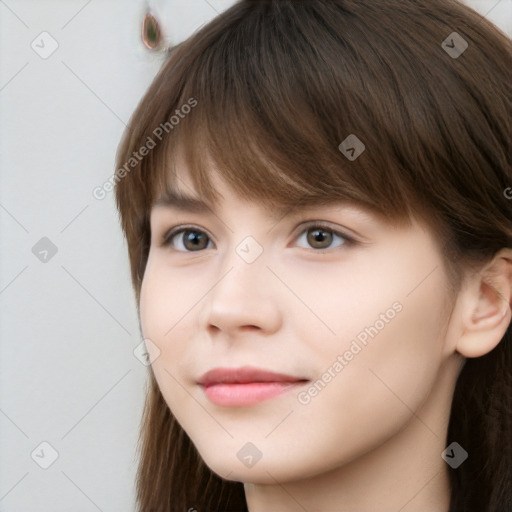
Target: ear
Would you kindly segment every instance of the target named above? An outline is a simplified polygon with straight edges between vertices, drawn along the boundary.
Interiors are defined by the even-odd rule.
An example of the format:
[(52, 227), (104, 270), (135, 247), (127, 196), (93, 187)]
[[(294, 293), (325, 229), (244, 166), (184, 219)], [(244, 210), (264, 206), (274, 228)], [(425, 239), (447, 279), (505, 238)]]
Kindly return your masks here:
[(465, 292), (463, 316), (463, 331), (457, 343), (457, 351), (465, 357), (470, 358), (480, 357), (492, 351), (500, 342), (508, 328), (512, 317), (511, 307), (512, 295), (512, 249), (506, 248), (499, 251), (488, 265), (477, 274), (469, 279)]

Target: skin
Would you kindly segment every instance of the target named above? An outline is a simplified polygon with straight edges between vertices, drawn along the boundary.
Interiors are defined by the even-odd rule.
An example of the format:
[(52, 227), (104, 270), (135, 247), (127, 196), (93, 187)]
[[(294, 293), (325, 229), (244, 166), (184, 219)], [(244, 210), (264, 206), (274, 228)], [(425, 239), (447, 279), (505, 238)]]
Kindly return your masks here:
[[(510, 321), (511, 253), (503, 250), (481, 273), (468, 279), (456, 298), (450, 296), (442, 256), (431, 233), (416, 219), (411, 228), (396, 229), (361, 208), (340, 204), (303, 211), (296, 217), (287, 216), (276, 222), (262, 206), (240, 200), (215, 173), (215, 187), (223, 196), (220, 209), (212, 213), (190, 213), (159, 205), (151, 213), (152, 244), (141, 290), (140, 312), (143, 334), (161, 350), (152, 367), (164, 399), (208, 466), (222, 478), (243, 482), (250, 512), (347, 512), (380, 511), (421, 512), (448, 512), (450, 495), (448, 467), (442, 457), (455, 382), (467, 357), (477, 357), (490, 351), (499, 343)], [(304, 393), (308, 385), (257, 404), (243, 407), (223, 407), (211, 403), (197, 383), (202, 374), (215, 367), (237, 367), (251, 365), (316, 381), (331, 367), (331, 380), (305, 404)], [(326, 221), (336, 230), (352, 233), (359, 244), (345, 245), (335, 234), (322, 251), (307, 241), (306, 221)], [(173, 238), (173, 245), (163, 246), (160, 242), (172, 227), (188, 223), (207, 234), (207, 247), (193, 252), (180, 233)], [(399, 303), (401, 309), (349, 360), (344, 357), (354, 338)], [(253, 236), (264, 250), (250, 265), (237, 254), (236, 248), (245, 237)], [(263, 454), (251, 468), (241, 463), (236, 453), (249, 441)], [(179, 190), (188, 195), (196, 195), (182, 160), (178, 163)], [(340, 372), (332, 368), (339, 355), (345, 361)], [(492, 272), (493, 287), (486, 283)]]

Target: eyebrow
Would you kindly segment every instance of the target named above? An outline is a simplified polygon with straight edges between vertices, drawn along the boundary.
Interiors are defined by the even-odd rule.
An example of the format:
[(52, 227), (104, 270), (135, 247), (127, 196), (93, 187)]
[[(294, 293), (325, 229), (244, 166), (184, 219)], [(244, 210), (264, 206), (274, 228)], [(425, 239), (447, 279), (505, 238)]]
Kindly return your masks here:
[[(215, 207), (196, 197), (190, 196), (178, 190), (165, 190), (155, 201), (152, 208), (159, 207), (169, 208), (183, 211), (188, 213), (205, 214), (215, 212)], [(341, 208), (348, 206), (349, 202), (340, 198), (319, 197), (317, 200), (308, 199), (306, 204), (297, 203), (291, 206), (273, 204), (271, 209), (267, 209), (268, 216), (273, 220), (279, 220), (286, 215), (294, 216), (300, 213), (320, 207), (331, 207), (338, 204)]]
[[(153, 207), (162, 207), (180, 210), (189, 213), (205, 214), (213, 212), (215, 213), (215, 209), (214, 205), (209, 204), (199, 198), (188, 195), (176, 190), (167, 190), (160, 195), (153, 205)], [(290, 207), (274, 204), (272, 210), (268, 211), (269, 216), (273, 221), (281, 218), (286, 214), (296, 214), (301, 209), (301, 205), (294, 205)], [(303, 205), (302, 209), (307, 209)]]
[(206, 213), (214, 209), (201, 199), (186, 195), (178, 191), (166, 191), (158, 197), (158, 199), (154, 202), (153, 207), (162, 207), (178, 209), (191, 213)]

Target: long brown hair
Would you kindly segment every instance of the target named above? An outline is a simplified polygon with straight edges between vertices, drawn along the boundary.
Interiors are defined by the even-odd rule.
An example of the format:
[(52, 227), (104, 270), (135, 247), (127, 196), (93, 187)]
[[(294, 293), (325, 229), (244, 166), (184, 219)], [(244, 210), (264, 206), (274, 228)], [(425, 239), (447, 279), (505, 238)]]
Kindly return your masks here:
[[(512, 50), (510, 40), (486, 19), (456, 1), (442, 0), (241, 0), (173, 49), (131, 118), (116, 155), (115, 198), (127, 243), (137, 307), (150, 245), (149, 213), (158, 193), (175, 182), (174, 156), (181, 147), (197, 193), (214, 204), (217, 198), (207, 174), (212, 162), (239, 196), (285, 210), (295, 204), (319, 203), (326, 198), (338, 198), (362, 204), (392, 222), (406, 224), (416, 214), (429, 223), (442, 249), (455, 294), (464, 271), (489, 260), (500, 248), (512, 246), (512, 203), (504, 191), (512, 185)], [(470, 455), (458, 469), (451, 469), (451, 511), (512, 511), (512, 334), (510, 325), (501, 343), (486, 356), (467, 360), (455, 387), (446, 445), (456, 440)], [(137, 476), (137, 500), (140, 511), (247, 511), (242, 483), (223, 480), (205, 465), (195, 448), (166, 405), (150, 367), (149, 380), (139, 442), (140, 460)], [(349, 158), (340, 143), (354, 136), (365, 146), (357, 158)]]

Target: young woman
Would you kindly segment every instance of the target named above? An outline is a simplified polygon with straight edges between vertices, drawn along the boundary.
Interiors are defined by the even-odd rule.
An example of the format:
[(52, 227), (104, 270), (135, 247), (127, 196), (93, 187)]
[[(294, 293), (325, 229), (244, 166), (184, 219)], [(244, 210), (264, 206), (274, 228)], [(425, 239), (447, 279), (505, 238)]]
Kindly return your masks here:
[(133, 115), (116, 157), (116, 200), (128, 248), (141, 329), (152, 364), (141, 433), (137, 492), (139, 511), (378, 512), (512, 511), (512, 335), (510, 330), (512, 286), (512, 47), (507, 37), (483, 17), (453, 0), (381, 0), (239, 1), (173, 50)]

